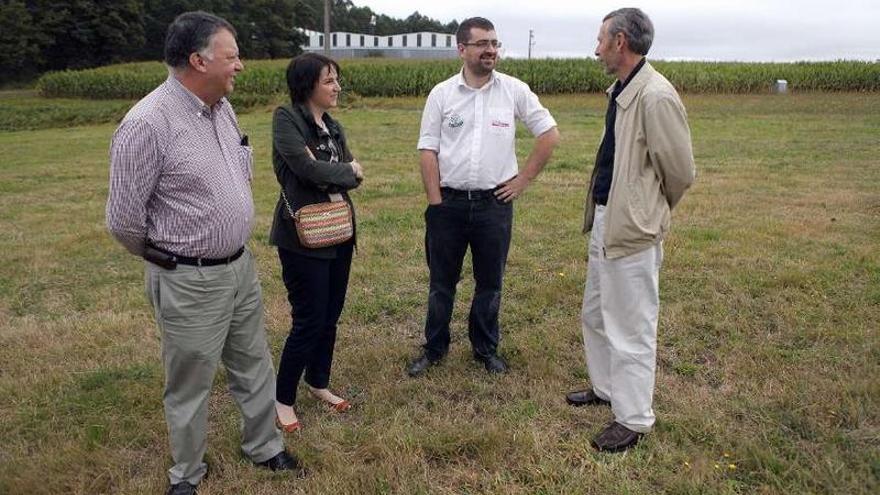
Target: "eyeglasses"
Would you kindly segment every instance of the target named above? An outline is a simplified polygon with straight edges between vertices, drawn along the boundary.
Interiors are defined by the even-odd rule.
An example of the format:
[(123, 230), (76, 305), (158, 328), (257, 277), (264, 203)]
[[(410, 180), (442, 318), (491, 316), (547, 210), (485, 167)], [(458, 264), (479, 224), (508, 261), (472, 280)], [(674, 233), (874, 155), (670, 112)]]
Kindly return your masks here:
[(475, 46), (480, 49), (483, 50), (487, 49), (490, 45), (493, 48), (497, 49), (502, 47), (502, 42), (495, 40), (480, 40), (480, 41), (469, 43), (461, 43), (462, 45), (469, 46)]

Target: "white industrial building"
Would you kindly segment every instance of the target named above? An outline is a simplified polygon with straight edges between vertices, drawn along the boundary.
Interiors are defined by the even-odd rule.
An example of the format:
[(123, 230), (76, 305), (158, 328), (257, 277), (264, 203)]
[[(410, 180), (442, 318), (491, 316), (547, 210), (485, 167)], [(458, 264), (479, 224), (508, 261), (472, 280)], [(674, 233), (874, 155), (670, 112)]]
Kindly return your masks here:
[[(430, 32), (421, 32), (382, 36), (358, 33), (342, 32), (332, 32), (330, 42), (331, 54), (332, 58), (351, 58), (374, 57), (428, 59), (451, 58), (457, 58), (457, 47), (454, 34)], [(301, 46), (304, 52), (323, 52), (324, 42), (324, 33), (315, 31), (303, 29), (299, 30), (307, 36), (307, 42)]]

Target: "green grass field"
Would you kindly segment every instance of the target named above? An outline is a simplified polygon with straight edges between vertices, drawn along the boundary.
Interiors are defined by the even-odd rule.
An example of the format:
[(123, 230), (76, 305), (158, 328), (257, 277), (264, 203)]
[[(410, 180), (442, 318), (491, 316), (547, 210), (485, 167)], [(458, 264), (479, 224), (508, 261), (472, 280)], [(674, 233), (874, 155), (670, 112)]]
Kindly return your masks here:
[[(490, 377), (471, 360), (464, 322), (473, 285), (468, 272), (460, 287), (451, 353), (443, 365), (417, 381), (405, 377), (404, 366), (421, 342), (428, 276), (422, 251), (424, 203), (415, 150), (422, 99), (361, 99), (335, 114), (346, 127), (355, 155), (365, 165), (367, 180), (354, 196), (359, 216), (360, 243), (338, 341), (332, 385), (356, 404), (348, 415), (330, 415), (304, 393), (297, 409), (306, 428), (286, 442), (309, 468), (305, 478), (294, 479), (254, 469), (238, 452), (238, 414), (219, 373), (212, 396), (208, 455), (211, 471), (200, 494), (373, 493), (645, 494), (662, 493), (877, 493), (880, 488), (880, 164), (880, 101), (875, 93), (716, 96), (686, 95), (698, 170), (697, 182), (675, 212), (662, 273), (655, 430), (638, 449), (621, 456), (597, 454), (588, 441), (610, 418), (609, 410), (566, 407), (562, 393), (586, 384), (578, 314), (585, 275), (585, 237), (579, 234), (585, 186), (599, 139), (605, 103), (601, 94), (544, 97), (560, 124), (563, 140), (549, 168), (516, 204), (515, 229), (502, 307), (502, 352), (513, 366), (509, 375)], [(0, 478), (0, 493), (161, 493), (165, 488), (169, 456), (163, 415), (159, 336), (143, 293), (142, 264), (113, 242), (103, 225), (112, 123), (91, 126), (0, 132), (0, 253)], [(240, 118), (256, 149), (255, 199), (259, 219), (250, 245), (259, 258), (272, 354), (277, 358), (289, 325), (289, 313), (276, 256), (266, 240), (277, 191), (270, 163), (270, 109), (258, 109)], [(527, 154), (532, 140), (520, 129), (519, 156)]]

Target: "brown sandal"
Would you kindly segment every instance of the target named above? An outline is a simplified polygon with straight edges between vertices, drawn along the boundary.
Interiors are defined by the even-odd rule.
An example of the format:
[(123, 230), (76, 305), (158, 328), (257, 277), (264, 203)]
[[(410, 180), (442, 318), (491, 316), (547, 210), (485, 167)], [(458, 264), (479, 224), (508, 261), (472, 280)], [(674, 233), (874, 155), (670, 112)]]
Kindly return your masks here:
[(340, 413), (346, 412), (351, 409), (352, 405), (348, 400), (344, 400), (336, 404), (328, 403), (329, 408), (334, 411)]
[[(336, 412), (341, 413), (346, 412), (352, 408), (352, 404), (347, 400), (344, 399), (340, 402), (335, 404), (328, 401), (323, 398), (318, 396), (310, 386), (309, 393), (317, 400), (325, 403), (328, 408), (331, 412)], [(336, 395), (330, 392), (331, 395)]]
[(290, 424), (286, 424), (282, 423), (280, 419), (276, 415), (275, 422), (276, 426), (281, 430), (286, 433), (292, 433), (302, 429), (302, 425), (298, 420)]

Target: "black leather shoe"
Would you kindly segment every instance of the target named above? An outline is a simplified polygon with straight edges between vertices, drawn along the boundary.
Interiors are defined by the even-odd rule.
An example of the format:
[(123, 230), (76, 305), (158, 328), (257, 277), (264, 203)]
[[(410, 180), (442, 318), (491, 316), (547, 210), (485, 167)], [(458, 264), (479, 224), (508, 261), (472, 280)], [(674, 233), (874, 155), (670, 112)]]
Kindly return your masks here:
[(493, 354), (486, 357), (477, 358), (484, 363), (484, 367), (490, 374), (503, 373), (508, 372), (508, 367), (506, 363), (502, 358), (497, 355)]
[(197, 495), (197, 485), (193, 485), (188, 482), (185, 481), (172, 485), (171, 485), (165, 495)]
[(621, 452), (626, 450), (635, 446), (643, 435), (642, 433), (635, 432), (616, 422), (612, 422), (591, 441), (591, 445), (598, 450), (602, 452)]
[(255, 463), (258, 466), (267, 468), (273, 471), (283, 471), (294, 470), (299, 467), (299, 461), (285, 450), (283, 450), (275, 456), (263, 462)]
[(433, 366), (439, 363), (440, 359), (433, 360), (423, 353), (409, 365), (407, 372), (410, 377), (417, 377), (423, 375), (429, 367)]
[(610, 401), (603, 399), (596, 395), (592, 389), (585, 389), (587, 390), (575, 391), (566, 394), (566, 402), (570, 405), (577, 407), (588, 405), (605, 406), (609, 406), (611, 405)]

